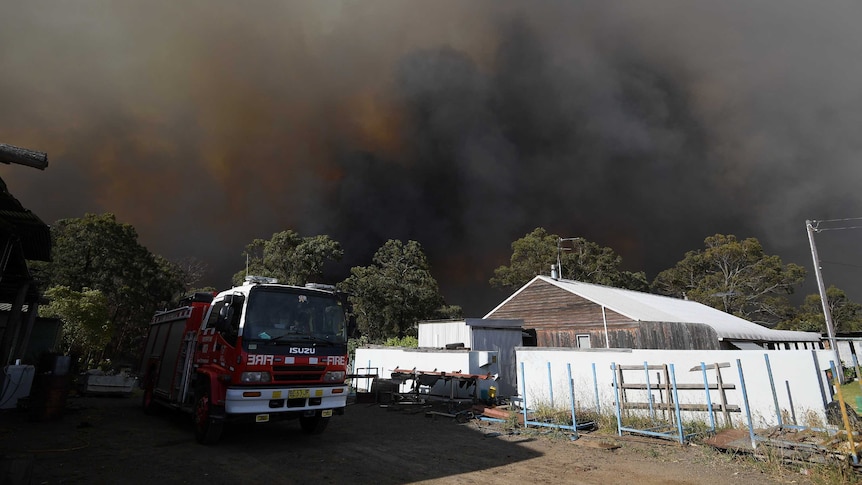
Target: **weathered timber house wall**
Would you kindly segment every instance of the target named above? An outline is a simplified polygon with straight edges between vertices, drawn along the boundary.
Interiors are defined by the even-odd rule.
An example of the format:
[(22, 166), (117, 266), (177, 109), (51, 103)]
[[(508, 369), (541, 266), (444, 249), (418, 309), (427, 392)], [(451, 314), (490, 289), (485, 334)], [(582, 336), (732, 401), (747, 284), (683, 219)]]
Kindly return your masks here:
[(639, 349), (718, 350), (720, 346), (717, 334), (711, 327), (702, 324), (669, 322), (637, 322), (627, 326), (615, 326), (613, 329), (609, 328), (607, 342), (603, 327), (580, 325), (545, 326), (536, 329), (538, 347), (579, 347), (577, 335), (589, 335), (591, 348), (616, 348)]
[[(507, 319), (523, 319), (525, 328), (538, 328), (546, 326), (573, 325), (591, 326), (596, 325), (603, 326), (603, 319), (601, 307), (590, 301), (542, 281), (536, 281), (494, 312), (492, 318)], [(619, 326), (626, 327), (632, 325), (633, 321), (625, 316), (608, 310), (606, 316), (608, 327)]]
[[(698, 323), (660, 322), (639, 322), (606, 308), (603, 316), (602, 306), (543, 281), (535, 281), (491, 314), (490, 318), (523, 319), (525, 329), (535, 329), (538, 347), (579, 347), (578, 336), (589, 335), (590, 348), (621, 348), (644, 349), (681, 349), (714, 350), (720, 348), (719, 338), (714, 329), (707, 325)], [(605, 335), (605, 324), (607, 328), (607, 341)]]

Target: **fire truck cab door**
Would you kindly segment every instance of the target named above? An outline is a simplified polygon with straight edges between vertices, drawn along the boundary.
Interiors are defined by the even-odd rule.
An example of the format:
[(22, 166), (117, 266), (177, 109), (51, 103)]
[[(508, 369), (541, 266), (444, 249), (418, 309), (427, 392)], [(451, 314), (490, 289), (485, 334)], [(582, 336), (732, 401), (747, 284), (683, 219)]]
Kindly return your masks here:
[(211, 328), (216, 332), (230, 345), (235, 345), (239, 330), (240, 318), (244, 301), (243, 296), (234, 295), (230, 295), (224, 300), (214, 302), (206, 324), (206, 328)]

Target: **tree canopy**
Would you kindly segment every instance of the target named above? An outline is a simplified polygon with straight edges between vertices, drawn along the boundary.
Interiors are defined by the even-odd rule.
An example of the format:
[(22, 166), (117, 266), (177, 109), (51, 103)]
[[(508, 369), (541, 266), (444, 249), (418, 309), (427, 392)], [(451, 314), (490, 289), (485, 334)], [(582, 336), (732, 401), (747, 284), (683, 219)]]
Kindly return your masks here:
[(352, 268), (350, 276), (338, 286), (348, 293), (359, 331), (372, 342), (380, 342), (392, 337), (401, 338), (412, 334), (415, 322), (427, 319), (460, 316), (460, 308), (445, 306), (437, 282), (431, 274), (427, 259), (419, 243), (415, 241), (388, 240), (375, 254), (372, 265)]
[(790, 263), (784, 265), (780, 257), (766, 254), (758, 239), (750, 238), (740, 241), (733, 235), (717, 234), (704, 239), (705, 249), (688, 252), (673, 268), (661, 272), (652, 283), (653, 291), (660, 294), (693, 300), (763, 325), (773, 326), (780, 322), (792, 319), (795, 310), (790, 303), (788, 297), (803, 281), (806, 273), (803, 267)]
[(61, 219), (51, 226), (53, 262), (34, 264), (34, 273), (45, 289), (64, 286), (67, 290), (52, 293), (61, 297), (77, 292), (98, 291), (104, 296), (109, 322), (104, 331), (108, 333), (107, 344), (102, 346), (104, 357), (135, 356), (147, 330), (147, 326), (155, 310), (174, 300), (184, 291), (182, 270), (176, 265), (159, 256), (153, 254), (138, 242), (136, 230), (130, 225), (118, 222), (113, 214), (108, 213), (100, 215), (88, 214), (81, 218)]
[[(826, 291), (827, 300), (835, 332), (850, 332), (862, 329), (862, 305), (851, 301), (849, 299), (844, 291), (834, 286), (830, 286)], [(827, 333), (825, 318), (819, 294), (808, 294), (792, 320), (782, 322), (775, 328), (792, 330), (808, 331), (822, 333)]]
[[(273, 277), (285, 284), (296, 285), (304, 285), (322, 276), (324, 265), (328, 262), (339, 262), (343, 256), (343, 250), (338, 242), (325, 235), (319, 235), (311, 237), (302, 237), (291, 229), (273, 234), (269, 240), (257, 239), (247, 245), (243, 254), (248, 257), (248, 273), (253, 275)], [(233, 275), (233, 284), (241, 284), (246, 274), (246, 268)]]
[(101, 291), (86, 288), (81, 291), (75, 291), (66, 286), (54, 286), (46, 291), (45, 296), (49, 299), (49, 304), (39, 309), (43, 316), (58, 318), (64, 322), (62, 336), (64, 348), (62, 350), (67, 354), (76, 354), (82, 356), (84, 361), (89, 361), (109, 344), (113, 331), (113, 324), (110, 319), (107, 299)]
[[(561, 263), (560, 278), (643, 291), (648, 290), (648, 283), (644, 272), (630, 272), (619, 269), (623, 259), (611, 249), (580, 238), (563, 238), (554, 234), (548, 234), (544, 228), (538, 228), (512, 243), (512, 254), (509, 266), (498, 266), (489, 282), (492, 286), (513, 289), (519, 288), (539, 274), (548, 274), (552, 265), (557, 263), (558, 255)], [(567, 243), (564, 248), (562, 242)]]

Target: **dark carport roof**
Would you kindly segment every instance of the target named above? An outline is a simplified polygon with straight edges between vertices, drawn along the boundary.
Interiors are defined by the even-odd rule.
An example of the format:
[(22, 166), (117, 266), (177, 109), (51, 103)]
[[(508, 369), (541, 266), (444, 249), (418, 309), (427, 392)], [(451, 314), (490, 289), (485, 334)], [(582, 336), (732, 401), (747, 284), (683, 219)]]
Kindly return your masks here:
[[(41, 261), (51, 261), (51, 239), (49, 227), (36, 215), (24, 207), (8, 190), (4, 181), (0, 178), (0, 232), (2, 244), (0, 250), (5, 249), (7, 240), (9, 244), (8, 262), (0, 280), (0, 302), (9, 302), (13, 301), (18, 290), (22, 283), (30, 280), (30, 274), (26, 260)], [(32, 297), (36, 296), (36, 288), (31, 285), (30, 292)]]

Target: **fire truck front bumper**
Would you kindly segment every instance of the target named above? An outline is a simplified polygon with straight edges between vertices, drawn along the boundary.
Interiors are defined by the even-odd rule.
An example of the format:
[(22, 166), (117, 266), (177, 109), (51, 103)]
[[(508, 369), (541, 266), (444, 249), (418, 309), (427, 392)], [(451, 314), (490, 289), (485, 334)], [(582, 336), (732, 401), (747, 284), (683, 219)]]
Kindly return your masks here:
[(228, 415), (274, 413), (304, 413), (328, 410), (335, 410), (337, 415), (342, 413), (347, 401), (348, 387), (344, 385), (337, 386), (315, 386), (295, 388), (227, 388), (225, 403), (225, 411)]

